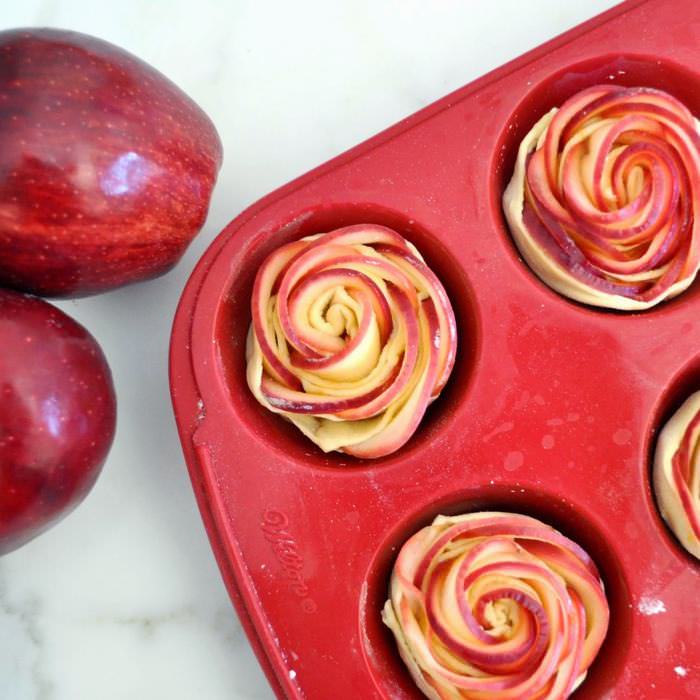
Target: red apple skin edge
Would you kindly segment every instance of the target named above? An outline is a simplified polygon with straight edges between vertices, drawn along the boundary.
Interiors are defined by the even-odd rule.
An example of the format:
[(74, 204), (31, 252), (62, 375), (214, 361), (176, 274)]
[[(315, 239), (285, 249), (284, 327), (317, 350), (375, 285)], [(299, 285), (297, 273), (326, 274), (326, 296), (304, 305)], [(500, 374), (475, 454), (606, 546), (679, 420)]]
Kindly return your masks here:
[(95, 483), (112, 444), (116, 420), (116, 402), (110, 369), (97, 342), (84, 328), (57, 308), (35, 297), (0, 289), (0, 554), (14, 550), (54, 524), (81, 502)]
[(214, 184), (222, 161), (222, 145), (212, 122), (187, 95), (155, 69), (127, 52), (107, 42), (80, 33), (50, 29), (19, 29), (0, 32), (0, 285), (44, 296), (74, 297), (92, 294), (163, 274), (175, 265), (205, 221)]

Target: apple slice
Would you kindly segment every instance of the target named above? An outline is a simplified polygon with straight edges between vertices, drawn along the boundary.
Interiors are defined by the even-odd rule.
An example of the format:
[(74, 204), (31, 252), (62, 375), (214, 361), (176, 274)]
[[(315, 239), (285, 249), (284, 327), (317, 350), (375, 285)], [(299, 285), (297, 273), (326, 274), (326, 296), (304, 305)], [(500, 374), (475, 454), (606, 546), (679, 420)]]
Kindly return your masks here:
[(498, 512), (482, 512), (452, 517), (438, 516), (431, 525), (414, 534), (401, 548), (392, 573), (390, 596), (383, 609), (383, 620), (394, 634), (401, 654), (418, 687), (432, 700), (457, 700), (463, 697), (490, 698), (494, 700), (522, 700), (528, 698), (560, 700), (569, 696), (583, 681), (607, 633), (609, 610), (602, 583), (592, 560), (580, 547), (544, 523), (524, 515)]

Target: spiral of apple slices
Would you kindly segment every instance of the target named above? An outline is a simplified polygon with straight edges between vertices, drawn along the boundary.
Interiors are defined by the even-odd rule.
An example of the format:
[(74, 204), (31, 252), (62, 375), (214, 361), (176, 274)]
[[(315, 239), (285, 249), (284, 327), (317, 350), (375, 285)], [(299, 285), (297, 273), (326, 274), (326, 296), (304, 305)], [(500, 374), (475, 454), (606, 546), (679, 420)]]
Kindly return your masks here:
[(355, 225), (308, 237), (282, 246), (267, 258), (256, 275), (252, 303), (252, 319), (247, 348), (247, 381), (260, 404), (288, 419), (325, 452), (336, 450), (363, 458), (376, 458), (396, 451), (413, 435), (428, 406), (440, 393), (452, 370), (456, 352), (456, 322), (445, 289), (414, 246), (390, 228), (374, 225)]
[(691, 395), (666, 424), (659, 435), (654, 461), (653, 474), (656, 499), (663, 517), (681, 543), (691, 554), (700, 560), (700, 391)]
[(516, 514), (497, 512), (482, 512), (452, 517), (438, 516), (431, 525), (420, 530), (404, 544), (394, 565), (389, 596), (382, 617), (394, 634), (401, 655), (419, 689), (431, 700), (551, 700), (567, 698), (582, 682), (606, 635), (609, 617), (608, 605), (596, 566), (582, 548), (539, 520)]
[(680, 293), (692, 283), (700, 267), (700, 233), (697, 215), (700, 192), (700, 140), (697, 121), (684, 105), (667, 93), (650, 88), (603, 85), (584, 90), (543, 116), (521, 142), (513, 175), (503, 197), (504, 211), (516, 244), (528, 264), (543, 281), (564, 296), (591, 305), (622, 310), (644, 310)]

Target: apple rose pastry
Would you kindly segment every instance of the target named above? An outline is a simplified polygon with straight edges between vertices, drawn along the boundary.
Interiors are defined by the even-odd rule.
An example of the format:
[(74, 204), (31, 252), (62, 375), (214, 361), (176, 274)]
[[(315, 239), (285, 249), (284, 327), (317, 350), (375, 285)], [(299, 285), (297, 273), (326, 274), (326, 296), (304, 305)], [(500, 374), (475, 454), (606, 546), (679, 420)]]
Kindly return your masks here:
[(692, 554), (700, 560), (700, 391), (690, 396), (664, 427), (659, 436), (654, 460), (653, 475), (656, 498), (662, 515), (681, 543)]
[(583, 549), (544, 523), (527, 516), (498, 512), (482, 512), (454, 517), (438, 516), (432, 524), (413, 535), (402, 547), (394, 567), (389, 597), (382, 616), (396, 638), (401, 655), (422, 693), (435, 700), (493, 700), (566, 699), (583, 680), (604, 639), (608, 627), (609, 609), (596, 566)]
[(696, 215), (700, 193), (700, 138), (696, 121), (687, 108), (667, 93), (649, 88), (629, 88), (605, 85), (584, 90), (542, 117), (520, 144), (513, 177), (503, 196), (505, 214), (517, 246), (530, 267), (545, 283), (566, 297), (591, 305), (629, 311), (646, 309), (682, 292), (692, 283), (700, 266), (700, 234)]
[(304, 238), (280, 247), (265, 260), (255, 279), (252, 303), (252, 319), (247, 348), (247, 381), (260, 404), (288, 419), (324, 451), (338, 450), (358, 457), (376, 458), (396, 451), (412, 436), (431, 401), (437, 397), (452, 371), (456, 350), (456, 322), (443, 286), (412, 244), (390, 228), (373, 225), (358, 225)]

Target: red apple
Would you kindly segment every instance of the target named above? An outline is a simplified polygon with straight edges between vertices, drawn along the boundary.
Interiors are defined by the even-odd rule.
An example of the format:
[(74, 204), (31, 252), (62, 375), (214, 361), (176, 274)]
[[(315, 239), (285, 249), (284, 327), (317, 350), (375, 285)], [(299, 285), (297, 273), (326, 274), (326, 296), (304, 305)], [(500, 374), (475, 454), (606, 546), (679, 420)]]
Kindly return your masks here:
[(10, 551), (25, 543), (62, 518), (84, 498), (94, 484), (109, 451), (115, 431), (116, 403), (109, 367), (97, 342), (84, 328), (61, 311), (38, 298), (0, 289), (0, 554)]
[(0, 32), (0, 285), (49, 296), (78, 296), (95, 293), (165, 273), (175, 264), (204, 223), (222, 157), (221, 141), (210, 119), (181, 90), (149, 65), (110, 43), (80, 33), (49, 29), (25, 29)]

